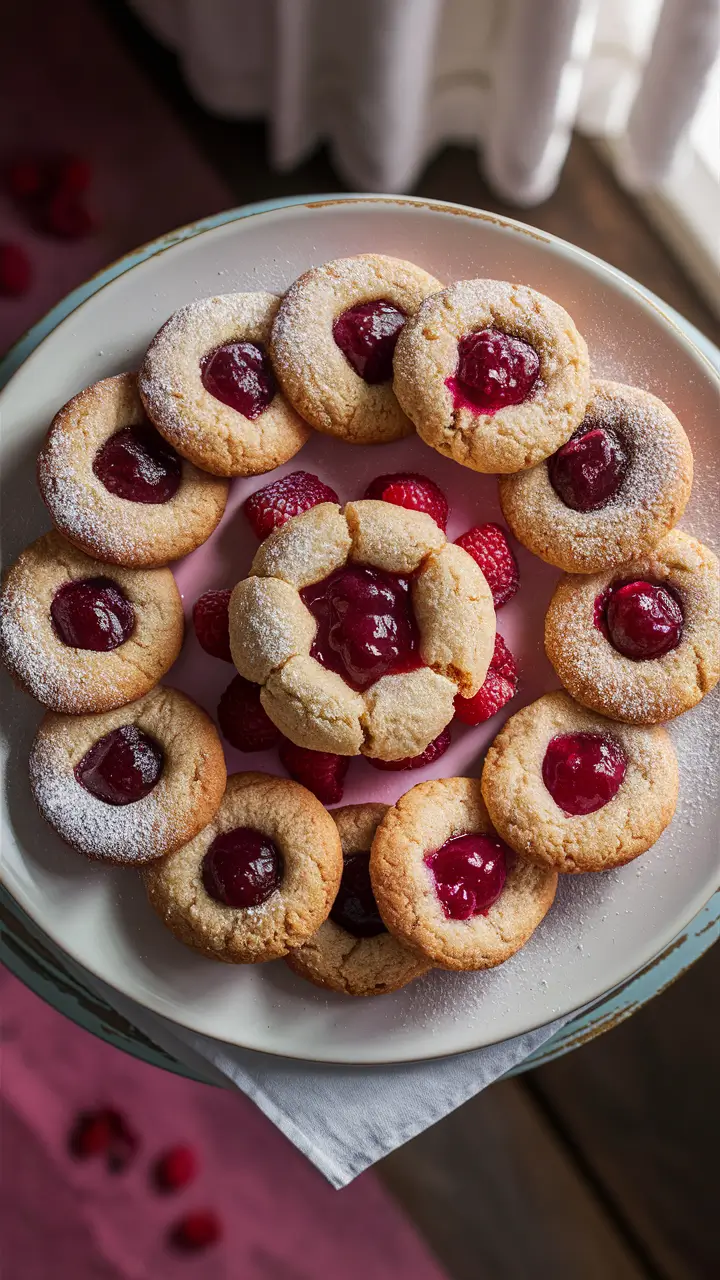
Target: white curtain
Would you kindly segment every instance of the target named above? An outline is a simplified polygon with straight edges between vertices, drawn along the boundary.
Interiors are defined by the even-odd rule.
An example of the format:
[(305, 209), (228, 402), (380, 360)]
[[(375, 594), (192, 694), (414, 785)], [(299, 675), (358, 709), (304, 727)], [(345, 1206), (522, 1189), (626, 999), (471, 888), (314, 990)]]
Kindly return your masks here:
[(290, 170), (322, 141), (329, 142), (337, 169), (353, 189), (395, 192), (408, 189), (431, 154), (445, 141), (476, 144), (485, 175), (499, 195), (519, 205), (541, 202), (555, 188), (573, 128), (622, 139), (622, 164), (626, 180), (639, 188), (657, 183), (668, 174), (720, 47), (720, 0), (129, 0), (134, 10), (163, 42), (176, 50), (192, 93), (210, 111), (230, 118), (267, 117), (271, 125), (272, 164)]

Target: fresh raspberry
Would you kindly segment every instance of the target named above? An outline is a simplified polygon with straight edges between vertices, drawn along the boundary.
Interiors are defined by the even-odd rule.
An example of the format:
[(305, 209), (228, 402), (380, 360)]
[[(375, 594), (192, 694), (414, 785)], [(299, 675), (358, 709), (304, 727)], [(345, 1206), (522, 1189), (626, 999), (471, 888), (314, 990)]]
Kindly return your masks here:
[(218, 721), (223, 735), (231, 745), (244, 752), (252, 752), (266, 750), (276, 745), (280, 737), (279, 731), (269, 718), (260, 701), (260, 687), (238, 675), (230, 683), (221, 697), (217, 710)]
[(344, 782), (349, 767), (350, 757), (301, 748), (283, 738), (279, 750), (280, 760), (292, 778), (310, 790), (324, 805), (337, 803), (343, 798)]
[(93, 1112), (81, 1112), (74, 1123), (69, 1136), (69, 1148), (72, 1155), (79, 1159), (83, 1159), (106, 1153), (109, 1148), (112, 1137), (112, 1124), (109, 1110), (105, 1109)]
[(65, 191), (80, 192), (86, 191), (89, 187), (92, 179), (92, 167), (88, 161), (79, 156), (66, 156), (58, 162), (55, 178), (56, 187)]
[(170, 1149), (158, 1158), (153, 1168), (153, 1180), (158, 1190), (165, 1192), (176, 1191), (187, 1185), (196, 1177), (198, 1170), (198, 1161), (195, 1151), (187, 1145), (179, 1145)]
[(457, 695), (455, 699), (455, 715), (463, 723), (474, 726), (483, 722), (495, 714), (512, 699), (517, 689), (518, 683), (518, 671), (516, 662), (502, 637), (496, 633), (494, 654), (485, 681), (476, 695), (467, 699)]
[(231, 590), (208, 590), (195, 603), (193, 610), (193, 621), (198, 641), (203, 649), (212, 656), (231, 662), (232, 658), (230, 649), (228, 612)]
[(0, 295), (7, 296), (19, 296), (25, 293), (30, 286), (32, 275), (32, 269), (30, 260), (24, 248), (20, 245), (12, 243), (0, 243)]
[(275, 481), (252, 494), (244, 503), (244, 512), (257, 537), (263, 539), (276, 528), (280, 527), (290, 519), (321, 503), (327, 502), (338, 503), (338, 494), (315, 475), (304, 471), (297, 471)]
[(455, 540), (457, 544), (470, 554), (482, 570), (492, 593), (495, 608), (499, 609), (513, 597), (519, 587), (519, 575), (518, 566), (503, 529), (498, 524), (489, 523), (472, 528)]
[(223, 1231), (222, 1224), (217, 1214), (211, 1208), (188, 1213), (175, 1224), (170, 1233), (170, 1242), (174, 1247), (183, 1251), (198, 1251), (206, 1248), (215, 1243), (222, 1237)]
[(45, 229), (62, 239), (81, 239), (95, 229), (95, 220), (77, 191), (70, 188), (59, 187), (51, 197), (45, 210), (44, 221)]
[(6, 171), (6, 186), (9, 194), (18, 200), (24, 200), (38, 195), (43, 189), (46, 183), (46, 177), (41, 166), (36, 160), (28, 158), (21, 158), (12, 163)]
[(412, 510), (424, 512), (430, 515), (444, 532), (446, 528), (449, 508), (445, 495), (436, 483), (423, 475), (415, 473), (397, 473), (380, 477), (371, 482), (365, 493), (365, 498), (385, 501)]
[(424, 767), (433, 763), (443, 755), (450, 746), (451, 738), (449, 728), (445, 728), (428, 746), (423, 753), (415, 757), (392, 761), (386, 761), (368, 757), (368, 763), (380, 770), (389, 771), (411, 770)]

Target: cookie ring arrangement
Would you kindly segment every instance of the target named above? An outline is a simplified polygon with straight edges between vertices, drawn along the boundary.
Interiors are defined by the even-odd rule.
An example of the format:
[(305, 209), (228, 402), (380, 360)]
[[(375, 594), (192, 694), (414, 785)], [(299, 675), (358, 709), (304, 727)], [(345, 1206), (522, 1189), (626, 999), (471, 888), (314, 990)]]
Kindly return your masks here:
[(55, 416), (38, 458), (37, 475), (40, 491), (56, 529), (81, 550), (95, 558), (127, 567), (159, 567), (192, 551), (211, 535), (225, 512), (228, 482), (198, 469), (175, 452), (148, 422), (137, 389), (137, 375), (125, 373), (99, 381), (72, 398)]
[(214, 818), (195, 839), (142, 873), (150, 902), (165, 924), (179, 939), (208, 957), (230, 963), (257, 963), (281, 957), (308, 939), (325, 922), (341, 882), (342, 852), (337, 828), (330, 814), (308, 790), (289, 780), (256, 773), (232, 774)]
[(354, 996), (367, 996), (385, 994), (400, 989), (429, 970), (430, 964), (415, 952), (410, 950), (389, 932), (379, 913), (372, 889), (369, 869), (370, 851), (378, 826), (389, 809), (385, 804), (365, 803), (334, 810), (332, 814), (340, 835), (344, 861), (341, 885), (328, 919), (305, 944), (290, 951), (285, 961), (295, 973), (318, 986)]
[[(491, 593), (481, 570), (466, 551), (450, 543), (430, 515), (369, 499), (347, 504), (343, 512), (336, 504), (321, 503), (274, 531), (256, 552), (250, 576), (235, 587), (230, 602), (230, 647), (239, 674), (262, 685), (261, 702), (274, 725), (297, 746), (342, 755), (366, 755), (390, 762), (420, 755), (453, 718), (456, 695), (473, 696), (482, 685), (493, 653), (495, 622)], [(371, 643), (364, 644), (365, 611), (387, 619), (380, 638), (373, 626)]]
[(449, 970), (473, 970), (491, 968), (507, 960), (526, 943), (553, 904), (557, 883), (556, 872), (520, 860), (498, 837), (490, 821), (478, 779), (448, 778), (419, 784), (406, 793), (382, 820), (372, 845), (370, 865), (372, 885), (380, 913), (393, 933), (430, 963)]
[(312, 268), (297, 279), (284, 297), (273, 326), (271, 352), (283, 390), (298, 412), (317, 430), (355, 444), (386, 443), (410, 435), (414, 429), (397, 400), (392, 383), (392, 359), (399, 332), (427, 296), (440, 288), (440, 282), (413, 263), (383, 255), (364, 254)]
[(657, 840), (674, 816), (679, 786), (677, 759), (668, 734), (663, 728), (632, 726), (609, 720), (580, 706), (564, 692), (548, 693), (511, 716), (488, 750), (482, 773), (482, 794), (495, 829), (516, 852), (532, 863), (561, 872), (598, 872), (621, 866), (646, 852)]
[(272, 294), (259, 292), (230, 294), (197, 300), (175, 312), (151, 341), (139, 375), (139, 391), (149, 419), (173, 448), (197, 467), (219, 476), (251, 476), (268, 472), (293, 457), (309, 439), (309, 429), (278, 388), (276, 376), (266, 353), (271, 329), (281, 300)]
[(545, 644), (547, 655), (563, 685), (578, 702), (600, 713), (631, 724), (654, 724), (674, 718), (695, 706), (717, 683), (720, 676), (720, 593), (717, 558), (708, 548), (681, 530), (672, 530), (645, 558), (595, 575), (565, 575), (557, 585), (546, 615)]
[[(430, 969), (483, 970), (505, 962), (527, 942), (552, 906), (559, 873), (592, 873), (620, 866), (650, 849), (673, 817), (678, 793), (677, 760), (662, 722), (696, 705), (720, 678), (717, 560), (705, 546), (676, 528), (692, 485), (692, 451), (672, 410), (645, 390), (591, 379), (586, 343), (562, 307), (526, 286), (475, 278), (444, 287), (420, 267), (385, 255), (363, 254), (309, 269), (280, 299), (269, 293), (230, 294), (191, 302), (172, 315), (150, 344), (139, 375), (122, 373), (81, 391), (55, 416), (38, 461), (39, 487), (56, 528), (28, 547), (6, 574), (0, 598), (0, 654), (17, 683), (48, 709), (33, 744), (29, 779), (40, 813), (67, 843), (87, 858), (140, 869), (151, 904), (175, 937), (204, 956), (240, 965), (284, 958), (294, 973), (327, 990), (359, 996), (395, 992)], [(247, 578), (195, 600), (192, 618), (201, 648), (238, 668), (216, 711), (224, 739), (241, 752), (277, 751), (293, 781), (263, 772), (228, 773), (213, 719), (184, 694), (158, 684), (180, 653), (184, 626), (180, 594), (166, 563), (199, 547), (221, 522), (232, 476), (256, 476), (290, 460), (316, 428), (345, 444), (385, 443), (416, 431), (432, 449), (474, 471), (499, 473), (500, 501), (510, 527), (531, 552), (565, 570), (546, 612), (545, 650), (566, 690), (544, 695), (501, 726), (478, 777), (421, 782), (391, 806), (371, 802), (335, 810), (353, 755), (384, 771), (433, 766), (449, 746), (453, 718), (471, 729), (497, 714), (516, 694), (519, 670), (494, 618), (519, 588), (518, 563), (501, 527), (490, 521), (447, 541), (448, 500), (434, 480), (416, 472), (382, 474), (345, 506), (322, 478), (300, 471), (284, 475), (249, 495), (242, 511), (261, 541)]]
[(184, 628), (182, 602), (170, 569), (128, 569), (92, 560), (55, 531), (41, 536), (23, 552), (5, 576), (0, 603), (0, 654), (17, 683), (48, 709), (69, 714), (108, 711), (145, 695), (167, 673), (181, 650)]
[(527, 287), (494, 280), (463, 280), (429, 297), (402, 329), (395, 352), (393, 386), (399, 401), (422, 439), (438, 452), (474, 470), (487, 473), (515, 472), (535, 465), (564, 445), (583, 419), (589, 396), (589, 362), (586, 344), (567, 312), (551, 299)]
[(160, 685), (143, 698), (112, 711), (93, 715), (64, 715), (48, 712), (39, 726), (30, 757), (30, 779), (33, 796), (44, 818), (69, 845), (89, 858), (117, 865), (138, 866), (165, 856), (194, 838), (214, 816), (225, 789), (226, 771), (221, 741), (210, 717), (186, 695)]
[(504, 515), (514, 535), (534, 554), (568, 573), (593, 573), (643, 556), (678, 522), (686, 506), (692, 486), (693, 460), (688, 438), (677, 418), (661, 400), (644, 390), (609, 381), (595, 381), (583, 422), (568, 442), (545, 461), (526, 471), (499, 478), (499, 496)]

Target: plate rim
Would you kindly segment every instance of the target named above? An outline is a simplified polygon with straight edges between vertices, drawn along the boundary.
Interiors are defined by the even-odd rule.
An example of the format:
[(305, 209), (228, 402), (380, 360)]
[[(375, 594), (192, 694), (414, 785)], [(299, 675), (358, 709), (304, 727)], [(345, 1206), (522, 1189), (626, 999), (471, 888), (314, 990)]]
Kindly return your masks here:
[[(707, 376), (720, 387), (720, 374), (708, 357), (659, 301), (624, 273), (585, 250), (553, 234), (533, 228), (516, 219), (456, 203), (420, 197), (348, 193), (265, 201), (227, 210), (184, 225), (142, 245), (112, 262), (66, 295), (20, 337), (0, 361), (0, 406), (10, 382), (58, 329), (108, 285), (160, 253), (173, 249), (188, 241), (250, 217), (285, 213), (297, 208), (309, 209), (351, 204), (400, 205), (483, 220), (546, 244), (571, 260), (578, 259), (600, 277), (610, 276), (614, 284), (660, 318)], [(35, 918), (23, 894), (11, 890), (0, 865), (0, 883), (13, 902), (71, 963), (144, 1009), (178, 1027), (207, 1037), (214, 1042), (290, 1060), (342, 1065), (379, 1066), (438, 1060), (484, 1047), (539, 1030), (546, 1022), (513, 1030), (499, 1039), (418, 1056), (401, 1054), (392, 1058), (354, 1057), (304, 1056), (235, 1040), (221, 1040), (210, 1033), (149, 1004), (97, 974)], [(602, 1001), (618, 995), (627, 984), (653, 966), (720, 891), (720, 865), (714, 890), (706, 898), (704, 889), (692, 899), (693, 906), (679, 913), (680, 924), (663, 933), (660, 945), (610, 987), (601, 987), (580, 1004), (558, 1011), (553, 1018), (567, 1017), (566, 1031), (575, 1018), (597, 1008)]]

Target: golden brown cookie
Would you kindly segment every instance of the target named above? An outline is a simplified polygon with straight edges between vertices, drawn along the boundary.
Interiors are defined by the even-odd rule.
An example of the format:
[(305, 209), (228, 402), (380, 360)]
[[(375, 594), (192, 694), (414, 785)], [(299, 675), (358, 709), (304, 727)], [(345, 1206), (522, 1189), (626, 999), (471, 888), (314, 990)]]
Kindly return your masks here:
[(33, 542), (6, 573), (0, 598), (0, 656), (19, 685), (49, 709), (73, 715), (110, 710), (146, 695), (171, 667), (181, 649), (184, 627), (182, 602), (170, 569), (126, 569), (91, 559), (54, 531)]
[(431, 516), (371, 499), (339, 506), (321, 503), (275, 530), (260, 547), (251, 566), (251, 576), (236, 585), (230, 601), (230, 640), (234, 663), (242, 676), (263, 685), (261, 700), (273, 723), (297, 746), (344, 755), (364, 754), (392, 762), (420, 755), (453, 718), (455, 694), (474, 695), (485, 678), (494, 647), (495, 617), (490, 590), (478, 565), (466, 551), (448, 541)]
[(161, 435), (184, 457), (203, 470), (219, 476), (250, 476), (263, 474), (288, 461), (302, 448), (311, 433), (278, 387), (267, 353), (272, 324), (280, 302), (276, 295), (260, 292), (224, 295), (196, 300), (173, 314), (150, 343), (139, 376), (139, 389), (147, 414)]
[(682, 530), (674, 530), (658, 543), (654, 550), (631, 564), (592, 575), (565, 575), (557, 585), (545, 619), (545, 650), (561, 682), (578, 702), (600, 713), (631, 724), (653, 724), (672, 719), (697, 704), (720, 678), (720, 594), (717, 557), (706, 547)]
[(68, 844), (87, 857), (110, 863), (136, 866), (169, 854), (192, 839), (213, 817), (225, 791), (226, 769), (220, 738), (210, 717), (185, 694), (162, 685), (133, 703), (103, 714), (76, 716), (47, 713), (38, 728), (29, 763), (32, 793), (44, 818)]
[(199, 470), (176, 453), (148, 422), (137, 389), (136, 374), (124, 373), (95, 383), (71, 399), (54, 418), (38, 458), (37, 474), (40, 491), (55, 527), (86, 554), (109, 563), (132, 567), (158, 567), (189, 553), (208, 538), (222, 518), (228, 494), (228, 482)]
[(482, 774), (482, 793), (494, 826), (506, 842), (528, 861), (561, 872), (596, 872), (623, 865), (650, 849), (674, 816), (678, 793), (678, 767), (672, 743), (665, 729), (628, 726), (595, 714), (578, 705), (563, 691), (548, 693), (510, 718), (489, 748)]
[(344, 860), (343, 878), (330, 917), (307, 942), (289, 952), (286, 962), (293, 971), (318, 986), (354, 996), (380, 995), (397, 990), (428, 971), (430, 965), (415, 952), (403, 946), (386, 928), (378, 912), (369, 878), (370, 847), (378, 825), (387, 810), (387, 805), (366, 803), (333, 810), (332, 815), (340, 834)]
[(478, 472), (511, 473), (533, 466), (565, 444), (582, 420), (589, 395), (589, 364), (586, 344), (567, 312), (555, 302), (528, 287), (495, 280), (462, 280), (427, 298), (401, 332), (395, 353), (393, 386), (399, 402), (424, 441), (440, 453)]
[(371, 848), (370, 873), (377, 904), (386, 925), (401, 942), (438, 967), (455, 970), (487, 969), (504, 962), (524, 945), (545, 916), (555, 897), (557, 873), (523, 861), (496, 836), (483, 801), (479, 779), (452, 778), (417, 784), (389, 809), (379, 826)]
[(342, 873), (342, 852), (337, 827), (320, 802), (306, 789), (295, 782), (258, 773), (241, 773), (229, 777), (225, 794), (212, 821), (192, 841), (142, 872), (151, 905), (178, 939), (211, 958), (231, 963), (255, 963), (279, 958), (311, 937), (325, 920), (336, 897)]
[(645, 390), (609, 381), (595, 381), (584, 420), (569, 442), (550, 458), (527, 471), (499, 478), (499, 492), (503, 512), (515, 536), (534, 554), (569, 573), (593, 573), (645, 556), (680, 519), (691, 493), (694, 462), (689, 442), (678, 419), (664, 403)]
[(392, 388), (392, 356), (398, 333), (408, 316), (413, 315), (425, 297), (441, 287), (440, 282), (410, 262), (377, 254), (364, 254), (311, 268), (296, 280), (283, 299), (272, 330), (271, 356), (284, 393), (302, 417), (316, 429), (353, 444), (385, 443), (412, 434), (413, 427), (398, 403)]

